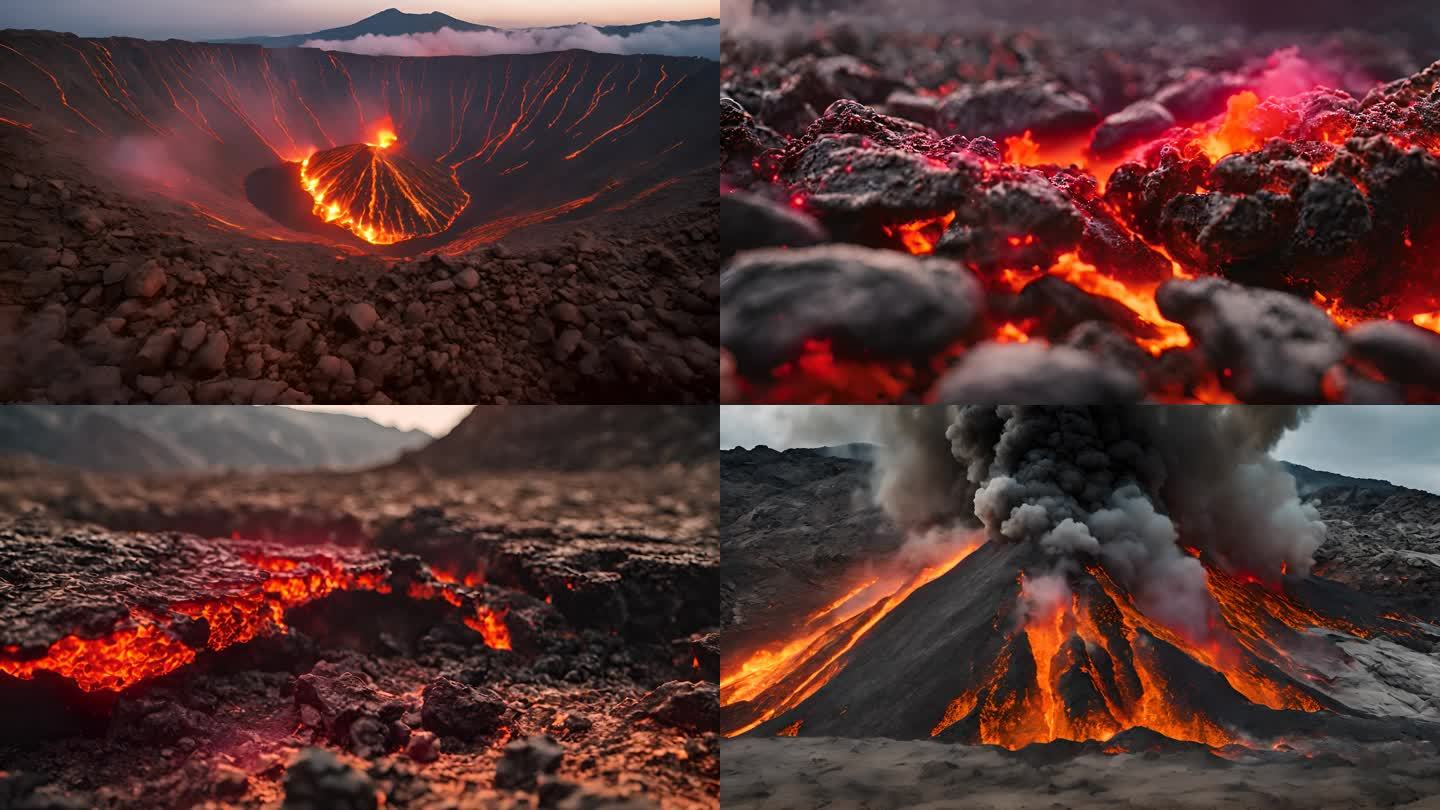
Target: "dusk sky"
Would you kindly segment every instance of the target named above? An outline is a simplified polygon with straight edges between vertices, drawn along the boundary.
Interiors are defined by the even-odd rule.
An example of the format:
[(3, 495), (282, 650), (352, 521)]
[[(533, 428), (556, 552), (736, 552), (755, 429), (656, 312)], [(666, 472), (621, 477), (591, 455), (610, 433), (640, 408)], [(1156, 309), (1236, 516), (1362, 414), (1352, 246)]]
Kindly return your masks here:
[(376, 423), (401, 429), (419, 429), (435, 437), (443, 436), (473, 409), (472, 405), (418, 406), (285, 406), (303, 410), (341, 413), (365, 417)]
[(85, 36), (121, 35), (155, 39), (176, 38), (230, 38), (307, 33), (350, 24), (392, 6), (411, 13), (438, 11), (466, 21), (503, 27), (545, 26), (585, 22), (599, 25), (645, 22), (658, 19), (676, 20), (720, 16), (720, 0), (573, 0), (539, 3), (528, 0), (447, 1), (437, 0), (398, 5), (391, 0), (259, 0), (199, 2), (182, 0), (8, 0), (0, 5), (0, 28), (33, 28), (66, 31)]

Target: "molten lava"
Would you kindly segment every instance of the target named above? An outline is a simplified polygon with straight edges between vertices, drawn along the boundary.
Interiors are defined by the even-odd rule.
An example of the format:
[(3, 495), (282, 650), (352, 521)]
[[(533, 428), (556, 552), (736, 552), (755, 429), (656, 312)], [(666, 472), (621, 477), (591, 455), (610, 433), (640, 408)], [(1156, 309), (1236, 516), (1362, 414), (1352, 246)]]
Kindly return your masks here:
[(967, 539), (940, 562), (932, 564), (888, 587), (882, 588), (873, 580), (853, 590), (843, 599), (812, 616), (801, 636), (776, 648), (763, 649), (751, 655), (721, 678), (721, 704), (726, 705), (756, 699), (778, 686), (779, 696), (752, 722), (738, 729), (725, 732), (729, 736), (737, 736), (805, 701), (844, 667), (846, 654), (882, 619), (918, 589), (951, 570), (983, 544), (984, 536), (977, 535)]
[[(1205, 715), (1186, 709), (1156, 658), (1156, 642), (1167, 644), (1215, 671), (1247, 701), (1270, 708), (1311, 712), (1324, 708), (1314, 696), (1279, 678), (1269, 666), (1289, 665), (1276, 636), (1277, 624), (1299, 631), (1322, 625), (1362, 635), (1356, 626), (1322, 617), (1256, 584), (1245, 585), (1231, 575), (1207, 567), (1207, 579), (1222, 621), (1211, 621), (1208, 639), (1194, 640), (1146, 616), (1102, 568), (1094, 567), (1088, 572), (1099, 587), (1099, 593), (1070, 593), (1066, 598), (1037, 606), (1022, 575), (1021, 599), (1033, 606), (1022, 628), (1008, 642), (987, 679), (953, 700), (930, 733), (935, 737), (979, 709), (979, 741), (1012, 749), (1057, 739), (1105, 741), (1126, 728), (1145, 727), (1175, 739), (1195, 741), (1217, 748), (1246, 741)], [(1059, 696), (1062, 678), (1088, 679), (1088, 690), (1104, 700), (1076, 706)], [(1033, 685), (1016, 691), (1003, 684), (1016, 656), (1026, 655), (1034, 673)]]
[(369, 243), (384, 245), (439, 233), (447, 229), (469, 202), (469, 195), (461, 188), (454, 170), (413, 159), (396, 150), (397, 137), (393, 131), (381, 129), (374, 142), (338, 147), (314, 153), (300, 162), (301, 185), (314, 201), (313, 212), (325, 221), (342, 226)]
[[(392, 592), (385, 570), (353, 571), (337, 560), (322, 556), (291, 558), (248, 552), (242, 557), (267, 576), (254, 587), (235, 594), (177, 602), (161, 608), (132, 608), (129, 617), (108, 635), (91, 639), (73, 633), (53, 643), (41, 658), (21, 659), (18, 648), (8, 647), (0, 651), (0, 673), (28, 680), (43, 670), (74, 681), (83, 691), (119, 691), (145, 680), (162, 676), (194, 661), (199, 650), (219, 651), (286, 628), (286, 611), (340, 591)], [(510, 635), (502, 613), (478, 603), (462, 621), (480, 635), (486, 645), (496, 649), (511, 649)], [(467, 603), (454, 586), (442, 583), (438, 586), (411, 584), (411, 598), (442, 598), (459, 607)], [(198, 649), (183, 640), (191, 637), (184, 629), (189, 622), (202, 622), (207, 631)]]
[[(997, 616), (996, 627), (1014, 623), (993, 660), (975, 662), (972, 670), (979, 679), (950, 701), (929, 732), (936, 737), (962, 722), (975, 741), (1013, 749), (1056, 740), (1105, 741), (1130, 728), (1147, 728), (1174, 739), (1192, 741), (1215, 747), (1251, 744), (1245, 735), (1192, 705), (1186, 682), (1177, 682), (1179, 659), (1209, 670), (1230, 687), (1235, 701), (1275, 710), (1313, 712), (1328, 708), (1323, 697), (1301, 685), (1316, 676), (1295, 653), (1303, 637), (1317, 628), (1364, 638), (1375, 632), (1347, 620), (1325, 616), (1294, 601), (1283, 592), (1282, 580), (1232, 574), (1206, 563), (1206, 581), (1214, 605), (1199, 638), (1148, 616), (1125, 589), (1097, 564), (1067, 579), (1052, 575), (1035, 580), (1021, 574), (1017, 590), (1020, 620)], [(962, 563), (979, 541), (898, 584), (874, 578), (859, 582), (809, 617), (795, 637), (754, 653), (721, 675), (721, 705), (749, 704), (743, 718), (724, 731), (728, 737), (743, 734), (798, 707), (846, 667), (851, 649), (882, 619), (919, 588)], [(797, 718), (777, 734), (798, 735), (803, 722)]]

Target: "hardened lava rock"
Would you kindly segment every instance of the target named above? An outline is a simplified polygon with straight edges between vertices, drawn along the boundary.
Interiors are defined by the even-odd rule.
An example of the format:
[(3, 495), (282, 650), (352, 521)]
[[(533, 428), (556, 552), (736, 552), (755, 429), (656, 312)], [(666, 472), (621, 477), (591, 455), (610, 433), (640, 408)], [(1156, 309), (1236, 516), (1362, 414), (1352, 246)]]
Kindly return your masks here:
[(1067, 89), (1058, 83), (1026, 78), (1016, 78), (962, 86), (944, 99), (938, 109), (938, 127), (941, 132), (970, 137), (983, 136), (995, 139), (1019, 135), (1027, 131), (1039, 136), (1060, 135), (1084, 132), (1099, 120), (1092, 105), (1083, 95)]
[(284, 782), (285, 796), (281, 810), (377, 810), (378, 804), (376, 786), (369, 777), (341, 761), (326, 750), (310, 748), (301, 751), (286, 770)]
[(1302, 403), (1323, 401), (1321, 385), (1325, 372), (1342, 359), (1345, 350), (1339, 327), (1322, 311), (1300, 299), (1282, 292), (1246, 287), (1216, 278), (1171, 282), (1161, 287), (1155, 298), (1164, 316), (1184, 325), (1214, 367), (1222, 370), (1230, 389), (1245, 402)]
[(827, 341), (836, 356), (881, 361), (924, 360), (968, 333), (983, 305), (980, 286), (965, 267), (943, 259), (910, 257), (896, 252), (837, 245), (790, 250), (753, 251), (737, 258), (722, 273), (722, 344), (732, 353), (742, 374), (764, 374), (797, 356), (808, 341)]
[(403, 715), (414, 708), (411, 701), (386, 693), (376, 687), (371, 679), (362, 672), (338, 671), (323, 661), (314, 670), (297, 678), (295, 684), (295, 704), (303, 723), (319, 729), (330, 741), (364, 756), (374, 756), (397, 749), (408, 742), (410, 729), (400, 722)]
[(497, 787), (514, 790), (530, 790), (535, 788), (537, 777), (556, 772), (563, 758), (564, 750), (553, 738), (545, 734), (507, 742), (501, 759), (496, 768), (494, 782)]
[(1121, 153), (1133, 147), (1147, 142), (1164, 133), (1176, 125), (1176, 119), (1164, 105), (1155, 100), (1139, 100), (1120, 111), (1107, 116), (1096, 129), (1090, 144), (1091, 150), (1098, 155), (1105, 156)]
[(473, 687), (448, 678), (438, 678), (424, 689), (421, 715), (426, 728), (444, 737), (449, 736), (471, 741), (492, 733), (497, 730), (509, 708), (498, 693), (482, 687)]
[(727, 258), (739, 251), (776, 247), (805, 247), (830, 240), (824, 228), (810, 216), (792, 207), (773, 202), (763, 197), (743, 192), (735, 192), (721, 196), (720, 207), (720, 229), (723, 255)]

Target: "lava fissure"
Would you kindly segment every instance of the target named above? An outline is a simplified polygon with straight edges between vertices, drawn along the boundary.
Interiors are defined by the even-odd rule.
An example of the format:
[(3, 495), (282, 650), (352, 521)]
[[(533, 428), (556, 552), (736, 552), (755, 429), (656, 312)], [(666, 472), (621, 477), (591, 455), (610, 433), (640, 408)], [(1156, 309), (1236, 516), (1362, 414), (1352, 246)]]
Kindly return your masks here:
[[(36, 654), (26, 654), (17, 643), (0, 648), (0, 673), (27, 680), (44, 671), (71, 680), (83, 691), (118, 691), (169, 673), (193, 662), (199, 652), (223, 650), (286, 629), (286, 612), (345, 590), (391, 594), (393, 577), (383, 562), (358, 565), (318, 553), (290, 557), (280, 550), (248, 550), (237, 541), (238, 556), (261, 575), (258, 584), (217, 585), (218, 594), (132, 608), (106, 634), (94, 635), (72, 633), (52, 642)], [(484, 645), (501, 650), (512, 649), (504, 609), (498, 610), (481, 601), (470, 587), (430, 578), (411, 582), (405, 592), (412, 600), (441, 600), (468, 611), (461, 621), (481, 636)], [(198, 637), (192, 625), (203, 621), (203, 630)]]

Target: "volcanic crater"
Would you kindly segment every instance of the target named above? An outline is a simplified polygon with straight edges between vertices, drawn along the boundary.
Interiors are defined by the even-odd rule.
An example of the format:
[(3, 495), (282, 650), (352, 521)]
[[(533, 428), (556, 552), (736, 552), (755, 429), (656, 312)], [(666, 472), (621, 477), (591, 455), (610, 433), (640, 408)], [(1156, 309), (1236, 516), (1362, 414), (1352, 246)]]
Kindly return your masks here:
[[(717, 80), (717, 63), (701, 58), (562, 52), (471, 57), (375, 57), (302, 48), (78, 37), (48, 31), (0, 32), (0, 152), (9, 180), (3, 192), (14, 205), (3, 233), (17, 299), (6, 309), (5, 334), (25, 358), (53, 354), (44, 364), (7, 363), (6, 395), (18, 400), (259, 402), (300, 400), (547, 401), (632, 386), (650, 397), (706, 399), (715, 359), (705, 318), (714, 318), (704, 281), (713, 266), (714, 199), (695, 190), (714, 186), (713, 116), (705, 95)], [(199, 345), (177, 344), (180, 331), (199, 321)], [(644, 305), (666, 311), (664, 324), (645, 317)], [(123, 318), (103, 334), (92, 329), (105, 318)]]

